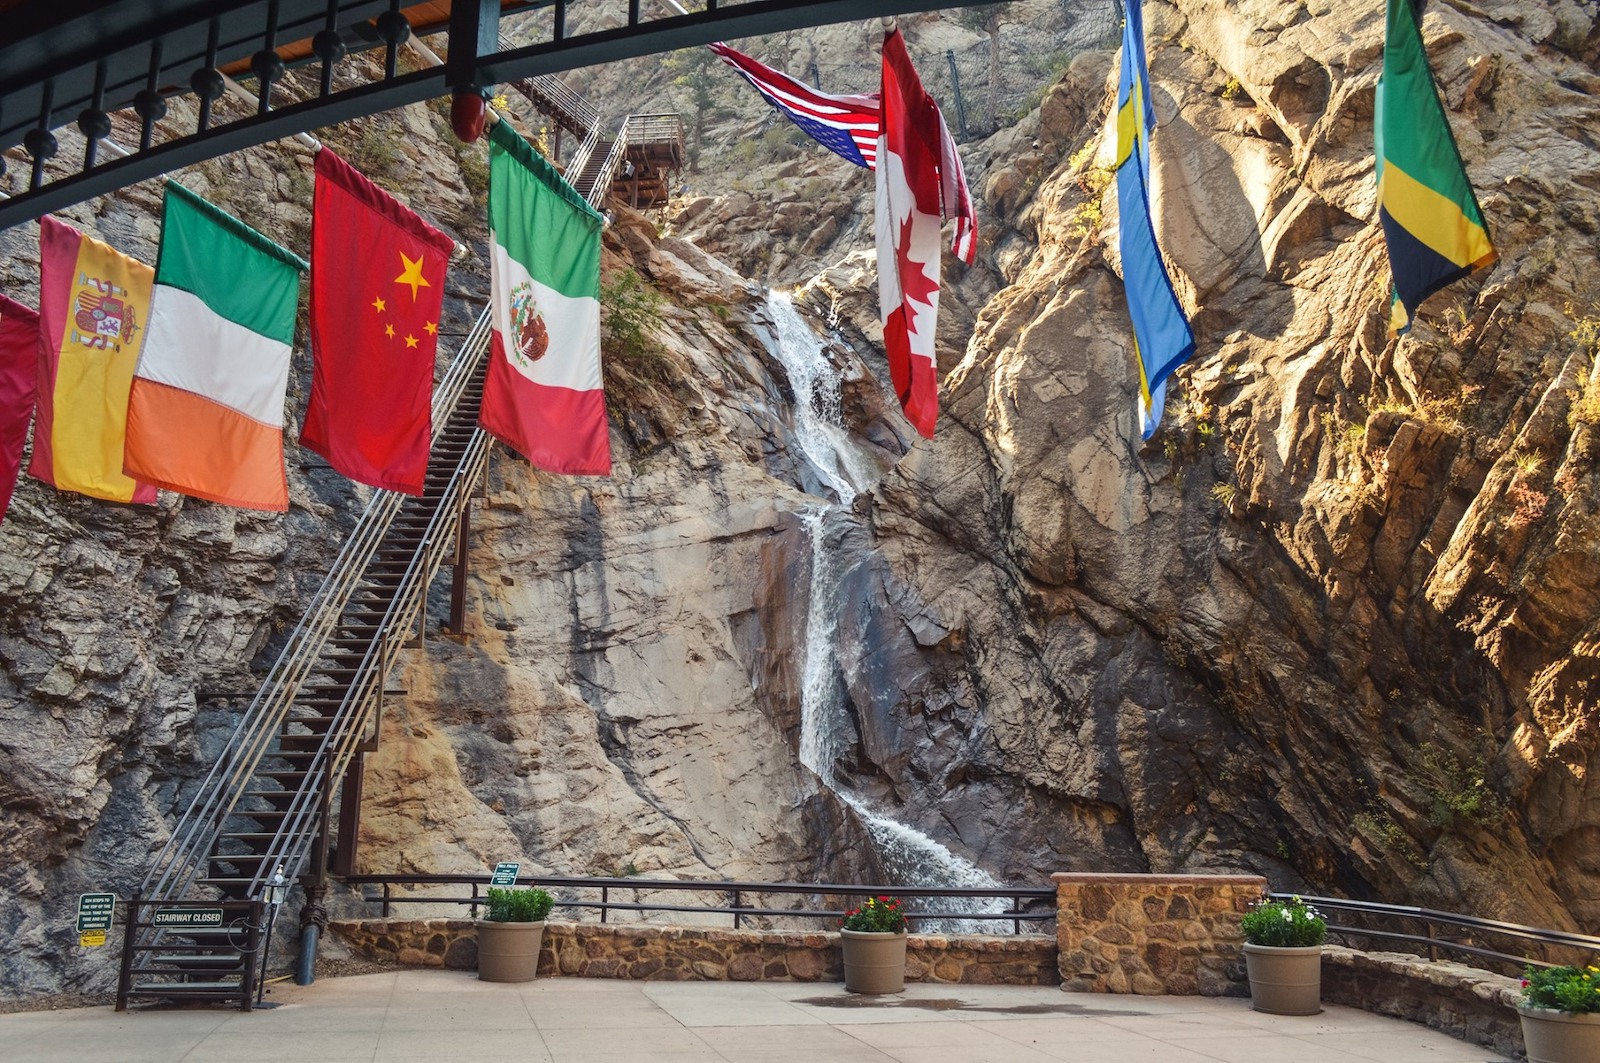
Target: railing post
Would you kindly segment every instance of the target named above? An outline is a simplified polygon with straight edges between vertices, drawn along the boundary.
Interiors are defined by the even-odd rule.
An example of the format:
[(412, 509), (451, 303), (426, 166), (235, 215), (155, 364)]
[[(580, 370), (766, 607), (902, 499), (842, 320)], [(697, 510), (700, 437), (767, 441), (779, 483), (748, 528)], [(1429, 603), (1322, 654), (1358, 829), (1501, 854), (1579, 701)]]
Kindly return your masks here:
[(472, 881), (472, 902), (469, 908), (471, 918), (475, 920), (478, 918), (478, 913), (479, 883), (476, 881)]
[(601, 886), (601, 899), (600, 922), (604, 924), (608, 921), (609, 907), (609, 887)]
[(391, 885), (388, 881), (382, 882), (382, 916), (387, 919), (391, 914)]
[[(1022, 898), (1019, 896), (1012, 896), (1013, 912), (1020, 917), (1022, 910)], [(1014, 936), (1020, 935), (1020, 930), (1021, 922), (1020, 918), (1013, 918), (1013, 932)]]
[(247, 946), (245, 952), (245, 968), (241, 982), (241, 1011), (248, 1012), (252, 1010), (255, 993), (258, 968), (264, 978), (267, 957), (260, 955), (263, 944), (263, 923), (265, 916), (263, 903), (259, 900), (251, 902), (247, 918)]
[[(736, 909), (742, 907), (741, 900), (741, 892), (736, 889), (731, 892), (731, 906)], [(742, 926), (742, 914), (737, 910), (733, 913), (734, 919), (734, 928), (739, 930)]]
[(1428, 939), (1428, 957), (1430, 962), (1436, 962), (1438, 957), (1434, 938), (1435, 934), (1433, 921), (1429, 920), (1424, 920), (1425, 935)]
[(115, 1011), (121, 1012), (126, 1011), (129, 992), (131, 988), (131, 971), (136, 935), (135, 928), (141, 900), (141, 891), (135, 890), (126, 905), (122, 955), (120, 959), (118, 987), (115, 1006)]

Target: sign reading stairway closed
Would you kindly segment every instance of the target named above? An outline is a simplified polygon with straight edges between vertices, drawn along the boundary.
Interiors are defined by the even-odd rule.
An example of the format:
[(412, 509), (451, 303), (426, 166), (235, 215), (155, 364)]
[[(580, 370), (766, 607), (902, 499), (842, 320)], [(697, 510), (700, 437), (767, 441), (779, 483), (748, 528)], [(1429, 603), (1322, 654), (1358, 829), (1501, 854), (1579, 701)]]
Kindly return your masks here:
[(153, 913), (150, 925), (164, 927), (221, 927), (223, 920), (223, 910), (219, 908), (158, 908)]

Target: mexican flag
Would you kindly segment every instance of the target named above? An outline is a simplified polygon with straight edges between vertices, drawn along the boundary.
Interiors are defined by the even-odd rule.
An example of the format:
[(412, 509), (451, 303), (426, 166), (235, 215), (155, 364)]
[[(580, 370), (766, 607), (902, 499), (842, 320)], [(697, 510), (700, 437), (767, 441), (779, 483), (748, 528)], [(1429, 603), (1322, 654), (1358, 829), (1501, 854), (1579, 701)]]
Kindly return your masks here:
[(602, 387), (599, 298), (601, 217), (503, 120), (489, 130), (490, 152), (491, 307), (494, 328), (479, 425), (542, 469), (562, 474), (603, 475), (610, 474), (609, 429)]
[(124, 468), (128, 475), (178, 492), (239, 507), (282, 512), (289, 508), (282, 444), (285, 396), (303, 260), (175, 182), (168, 182), (164, 201), (162, 242), (156, 270), (149, 331), (130, 391)]

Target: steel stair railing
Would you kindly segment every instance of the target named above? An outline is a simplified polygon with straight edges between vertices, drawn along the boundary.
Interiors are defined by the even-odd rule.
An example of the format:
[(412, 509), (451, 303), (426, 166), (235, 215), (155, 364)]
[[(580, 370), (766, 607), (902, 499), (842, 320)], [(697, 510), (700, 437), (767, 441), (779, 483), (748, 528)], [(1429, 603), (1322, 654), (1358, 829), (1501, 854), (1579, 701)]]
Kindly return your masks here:
[(602, 208), (611, 191), (611, 187), (627, 151), (627, 129), (625, 121), (622, 129), (602, 161), (591, 172), (586, 169), (578, 175), (582, 184), (574, 183), (574, 187), (590, 205), (598, 210)]
[[(408, 496), (379, 489), (372, 498), (302, 618), (188, 809), (179, 819), (141, 887), (141, 896), (153, 900), (182, 896), (195, 889), (245, 789), (290, 721), (290, 712), (305, 683), (316, 672), (329, 640), (354, 595), (362, 589), (363, 576)], [(296, 874), (320, 825), (320, 809), (310, 807), (307, 790), (325, 802), (325, 783), (340, 776), (365, 728), (365, 706), (358, 703), (352, 688), (326, 735), (344, 734), (320, 750), (277, 833), (311, 836), (275, 843), (253, 877), (247, 896), (258, 897), (265, 878), (275, 869), (269, 860), (282, 857), (288, 875)], [(438, 557), (412, 559), (397, 597), (410, 599), (409, 607), (391, 611), (373, 646), (384, 646), (375, 656), (371, 646), (363, 658), (363, 690), (369, 692), (375, 680), (380, 689), (393, 651), (386, 637), (414, 619), (427, 587), (404, 589), (437, 571), (449, 533), (436, 528), (441, 520), (458, 516), (486, 464), (488, 440), (480, 428), (459, 463), (424, 542)], [(437, 443), (487, 350), (490, 328), (487, 311), (480, 317), (434, 394), (433, 413)]]
[(384, 684), (405, 636), (417, 621), (430, 585), (446, 557), (457, 523), (485, 469), (491, 440), (482, 429), (475, 429), (464, 453), (449, 480), (379, 626), (379, 630), (357, 666), (357, 675), (340, 705), (274, 839), (259, 861), (247, 895), (258, 896), (276, 865), (282, 865), (291, 879), (300, 872), (326, 820), (326, 802), (374, 723)]

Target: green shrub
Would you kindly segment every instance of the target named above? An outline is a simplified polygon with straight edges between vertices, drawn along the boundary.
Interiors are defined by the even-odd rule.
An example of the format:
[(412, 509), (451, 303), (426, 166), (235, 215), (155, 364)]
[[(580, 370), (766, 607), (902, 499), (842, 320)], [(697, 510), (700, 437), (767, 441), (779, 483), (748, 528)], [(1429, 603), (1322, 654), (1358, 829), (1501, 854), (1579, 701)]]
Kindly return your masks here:
[(1590, 965), (1585, 968), (1566, 966), (1546, 968), (1527, 967), (1521, 985), (1523, 1001), (1530, 1006), (1580, 1014), (1600, 1012), (1600, 967)]
[(491, 887), (487, 893), (488, 911), (486, 920), (500, 922), (536, 922), (545, 920), (554, 906), (554, 898), (542, 888), (514, 889)]
[(636, 360), (646, 356), (650, 351), (649, 336), (661, 324), (661, 309), (665, 301), (662, 295), (649, 286), (637, 272), (631, 269), (623, 269), (601, 287), (600, 300), (603, 310), (602, 329), (612, 353)]
[(1270, 900), (1264, 901), (1254, 907), (1242, 917), (1242, 928), (1249, 944), (1277, 947), (1303, 947), (1319, 945), (1327, 938), (1326, 920), (1319, 912), (1296, 896), (1287, 902)]

